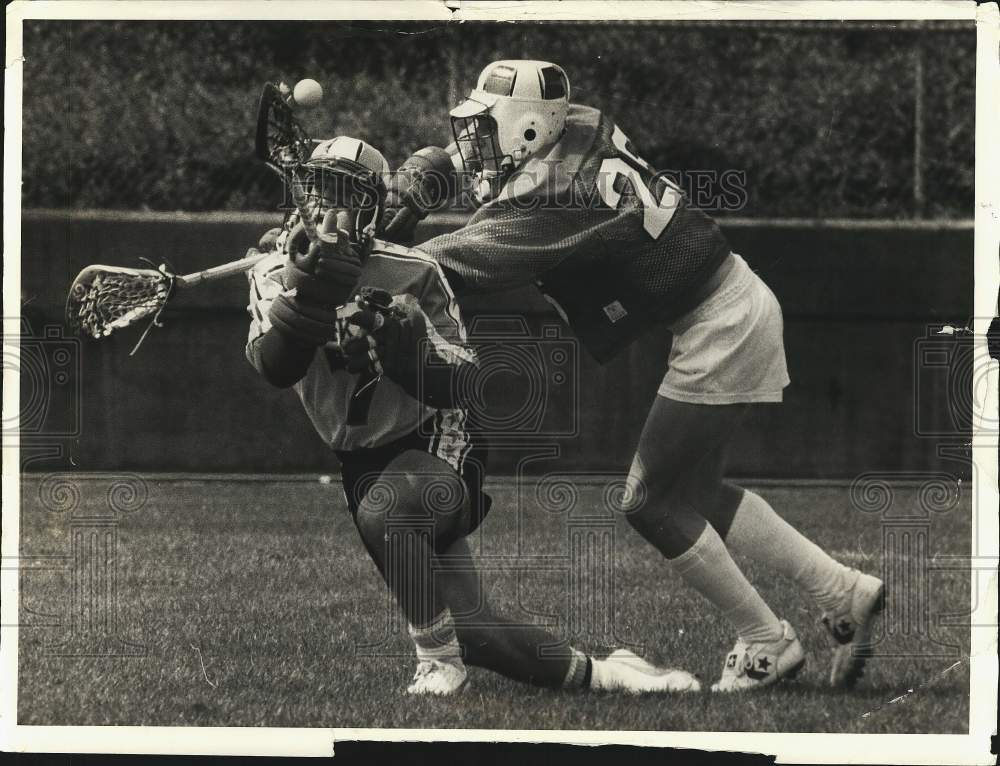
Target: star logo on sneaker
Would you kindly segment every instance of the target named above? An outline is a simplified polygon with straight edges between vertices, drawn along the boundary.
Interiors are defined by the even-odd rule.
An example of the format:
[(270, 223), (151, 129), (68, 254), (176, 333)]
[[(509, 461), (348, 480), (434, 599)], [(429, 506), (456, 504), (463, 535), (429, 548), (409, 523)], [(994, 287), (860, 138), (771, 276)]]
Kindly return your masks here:
[(736, 667), (737, 655), (735, 654), (730, 654), (727, 658), (726, 663), (726, 667), (731, 669)]
[(745, 668), (746, 675), (752, 679), (760, 681), (768, 677), (770, 674), (769, 668), (774, 664), (766, 655), (758, 659), (756, 663), (757, 669), (750, 665)]

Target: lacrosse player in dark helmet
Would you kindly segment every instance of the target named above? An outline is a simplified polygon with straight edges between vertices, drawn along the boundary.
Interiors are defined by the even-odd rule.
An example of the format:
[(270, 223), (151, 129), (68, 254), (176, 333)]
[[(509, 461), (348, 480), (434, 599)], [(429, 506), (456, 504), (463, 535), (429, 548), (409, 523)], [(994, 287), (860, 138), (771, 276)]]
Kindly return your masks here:
[[(669, 560), (684, 581), (704, 596), (728, 619), (738, 637), (714, 691), (757, 689), (796, 674), (806, 657), (791, 625), (775, 615), (733, 561), (730, 551), (742, 554), (791, 578), (809, 594), (822, 612), (834, 646), (831, 684), (850, 687), (859, 677), (872, 622), (883, 603), (883, 582), (838, 563), (780, 518), (761, 496), (723, 480), (726, 448), (750, 403), (781, 401), (787, 378), (781, 310), (772, 292), (731, 247), (714, 220), (687, 203), (683, 192), (642, 158), (620, 127), (599, 110), (570, 102), (570, 81), (561, 67), (545, 61), (509, 60), (488, 64), (468, 98), (450, 112), (455, 143), (447, 150), (463, 167), (478, 208), (462, 228), (424, 242), (420, 248), (439, 262), (459, 295), (534, 285), (549, 299), (594, 358), (606, 363), (657, 323), (673, 330), (673, 346), (662, 351), (668, 368), (645, 424), (628, 477), (630, 491), (623, 508), (631, 525)], [(406, 237), (413, 219), (399, 203), (387, 235)]]
[(387, 167), (381, 153), (360, 139), (340, 137), (321, 143), (296, 173), (306, 200), (302, 213), (321, 223), (314, 242), (300, 221), (272, 240), (274, 253), (249, 271), (251, 325), (246, 351), (251, 364), (273, 385), (294, 388), (319, 435), (337, 453), (348, 507), (365, 547), (407, 619), (419, 662), (409, 693), (445, 695), (458, 691), (467, 682), (466, 664), (479, 665), (521, 681), (549, 687), (588, 688), (637, 692), (698, 690), (698, 679), (684, 671), (657, 668), (623, 649), (600, 661), (568, 646), (561, 656), (544, 655), (540, 647), (560, 644), (555, 636), (537, 627), (506, 624), (484, 606), (465, 537), (479, 526), (491, 503), (482, 488), (486, 454), (457, 395), (457, 379), (477, 362), (466, 341), (465, 325), (440, 266), (421, 252), (377, 240), (383, 216)]

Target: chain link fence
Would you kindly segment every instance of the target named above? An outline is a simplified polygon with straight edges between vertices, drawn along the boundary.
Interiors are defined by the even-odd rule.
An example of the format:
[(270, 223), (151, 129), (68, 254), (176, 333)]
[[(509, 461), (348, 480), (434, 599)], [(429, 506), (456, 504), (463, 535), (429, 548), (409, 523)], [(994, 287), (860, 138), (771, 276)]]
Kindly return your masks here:
[(279, 182), (252, 156), (256, 100), (263, 81), (315, 77), (327, 91), (322, 105), (303, 119), (313, 136), (351, 134), (373, 142), (395, 166), (417, 148), (450, 140), (447, 110), (473, 86), (479, 70), (494, 58), (530, 57), (557, 61), (569, 72), (575, 101), (601, 108), (616, 120), (651, 164), (665, 170), (745, 173), (748, 195), (740, 216), (920, 219), (972, 217), (974, 196), (975, 34), (974, 23), (850, 23), (434, 24), (303, 22), (98, 22), (27, 21), (24, 28), (23, 199), (24, 206), (180, 211), (274, 209), (282, 198)]

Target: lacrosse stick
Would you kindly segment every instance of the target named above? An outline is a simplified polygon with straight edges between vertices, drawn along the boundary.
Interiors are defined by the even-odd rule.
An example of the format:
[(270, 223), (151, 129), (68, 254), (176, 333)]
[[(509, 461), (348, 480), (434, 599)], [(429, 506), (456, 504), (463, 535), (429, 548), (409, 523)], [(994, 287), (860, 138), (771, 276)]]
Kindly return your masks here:
[[(309, 241), (313, 243), (321, 240), (334, 241), (345, 235), (350, 225), (350, 218), (346, 211), (324, 210), (314, 180), (303, 184), (303, 166), (310, 158), (314, 147), (321, 142), (310, 138), (294, 115), (295, 101), (290, 88), (284, 84), (277, 86), (272, 83), (265, 83), (259, 103), (256, 138), (256, 155), (282, 179), (292, 198)], [(308, 263), (304, 263), (304, 268), (312, 268)]]
[[(319, 198), (309, 195), (317, 192), (315, 181), (310, 189), (305, 188), (300, 174), (302, 167), (309, 159), (317, 142), (310, 138), (295, 117), (293, 109), (294, 100), (287, 88), (268, 83), (263, 88), (259, 105), (256, 139), (256, 155), (282, 179), (292, 198), (310, 243), (339, 237), (351, 226), (347, 211), (330, 209), (324, 212)], [(347, 421), (350, 425), (365, 425), (376, 385), (382, 376), (381, 363), (375, 362), (377, 368), (360, 375), (350, 402)], [(372, 309), (378, 318), (390, 315), (395, 311), (390, 305), (391, 297), (383, 291), (373, 291), (364, 287), (365, 295), (359, 302), (337, 308), (338, 316), (347, 317), (362, 306)], [(317, 224), (319, 212), (323, 213), (322, 220)]]
[[(176, 275), (165, 265), (148, 269), (97, 265), (88, 266), (74, 279), (67, 301), (66, 313), (69, 325), (76, 332), (97, 339), (102, 338), (151, 316), (151, 321), (130, 353), (134, 355), (153, 326), (162, 327), (160, 316), (175, 291), (247, 271), (267, 255), (251, 248), (243, 259), (187, 275)], [(284, 95), (278, 86), (268, 83), (264, 88), (258, 108), (256, 150), (258, 157), (280, 176), (289, 188), (310, 241), (317, 241), (316, 222), (308, 212), (308, 200), (295, 171), (310, 155), (313, 143), (294, 117), (289, 96)], [(324, 230), (332, 225), (324, 223)]]
[(315, 144), (295, 118), (289, 95), (283, 94), (280, 88), (272, 83), (265, 83), (259, 103), (256, 138), (256, 155), (281, 178), (290, 193), (310, 242), (318, 241), (317, 223), (311, 212), (307, 196), (297, 172), (300, 165), (308, 160)]
[(98, 265), (91, 265), (81, 271), (72, 284), (67, 301), (66, 314), (69, 325), (76, 332), (98, 340), (118, 330), (133, 325), (151, 315), (152, 320), (130, 353), (135, 353), (153, 326), (161, 327), (160, 315), (176, 291), (245, 272), (270, 254), (250, 248), (244, 258), (187, 275), (174, 275), (164, 264), (157, 268), (144, 269)]

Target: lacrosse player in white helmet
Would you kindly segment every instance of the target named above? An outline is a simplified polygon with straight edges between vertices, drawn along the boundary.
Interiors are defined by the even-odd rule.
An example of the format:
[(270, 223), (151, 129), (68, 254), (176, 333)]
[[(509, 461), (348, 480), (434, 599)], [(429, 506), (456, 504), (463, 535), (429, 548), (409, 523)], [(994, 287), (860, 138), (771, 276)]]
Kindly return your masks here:
[(464, 102), (451, 111), (453, 133), (466, 169), (478, 179), (476, 190), (479, 198), (484, 201), (496, 194), (513, 171), (529, 159), (558, 141), (564, 133), (569, 106), (569, 81), (564, 71), (556, 65), (533, 61), (500, 61), (486, 68), (480, 76), (476, 87)]
[(492, 502), (482, 489), (487, 449), (457, 394), (463, 387), (456, 381), (477, 363), (467, 344), (464, 321), (439, 265), (421, 252), (378, 240), (384, 209), (387, 165), (380, 152), (362, 140), (340, 137), (321, 143), (297, 173), (306, 198), (305, 212), (321, 223), (319, 240), (310, 242), (301, 223), (273, 241), (282, 245), (249, 272), (251, 325), (246, 351), (249, 361), (272, 385), (294, 388), (319, 435), (338, 456), (349, 511), (366, 548), (407, 619), (418, 662), (409, 693), (446, 695), (461, 690), (467, 679), (466, 664), (479, 665), (521, 681), (544, 686), (636, 692), (680, 692), (700, 689), (698, 680), (686, 671), (658, 668), (625, 649), (599, 660), (570, 647), (557, 656), (540, 650), (560, 644), (556, 636), (540, 628), (504, 622), (484, 604), (465, 538), (480, 525)]
[(450, 112), (455, 142), (450, 152), (472, 178), (478, 209), (462, 228), (424, 242), (420, 247), (441, 264), (457, 293), (486, 292), (534, 285), (549, 299), (594, 358), (606, 363), (656, 324), (671, 328), (674, 344), (662, 352), (668, 368), (643, 429), (628, 477), (630, 492), (622, 509), (632, 526), (670, 561), (679, 577), (709, 600), (730, 623), (738, 638), (713, 689), (726, 692), (760, 688), (794, 675), (806, 659), (792, 625), (776, 616), (733, 561), (732, 550), (795, 580), (820, 608), (834, 648), (830, 683), (848, 688), (860, 677), (874, 618), (883, 606), (883, 582), (839, 563), (781, 519), (761, 496), (724, 481), (725, 451), (750, 403), (780, 402), (788, 382), (781, 310), (772, 292), (731, 247), (715, 221), (688, 203), (681, 190), (642, 158), (620, 127), (599, 110), (571, 102), (567, 75), (556, 63), (528, 60), (502, 60), (487, 65), (467, 99)]

